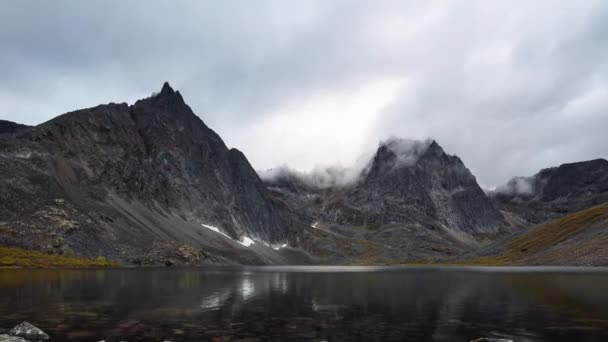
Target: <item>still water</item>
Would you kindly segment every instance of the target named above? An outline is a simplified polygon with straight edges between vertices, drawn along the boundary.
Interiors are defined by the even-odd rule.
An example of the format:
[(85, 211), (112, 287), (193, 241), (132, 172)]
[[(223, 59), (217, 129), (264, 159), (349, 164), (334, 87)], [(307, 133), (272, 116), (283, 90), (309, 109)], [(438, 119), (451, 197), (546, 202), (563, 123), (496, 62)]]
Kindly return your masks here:
[(608, 269), (522, 268), (390, 267), (206, 267), (181, 269), (39, 270), (0, 270), (0, 334), (25, 319), (49, 333), (53, 341), (116, 341), (120, 339), (130, 341), (256, 341), (260, 340), (319, 341), (466, 341), (481, 337), (509, 337), (517, 341), (608, 341)]

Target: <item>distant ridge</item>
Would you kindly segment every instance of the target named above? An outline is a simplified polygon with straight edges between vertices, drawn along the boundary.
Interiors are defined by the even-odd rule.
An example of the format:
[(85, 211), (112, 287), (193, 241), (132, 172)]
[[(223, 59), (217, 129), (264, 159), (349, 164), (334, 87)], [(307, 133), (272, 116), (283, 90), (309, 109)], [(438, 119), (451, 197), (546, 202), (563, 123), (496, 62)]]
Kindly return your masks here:
[(26, 129), (31, 127), (29, 126), (5, 120), (0, 120), (0, 134), (11, 133), (13, 133)]

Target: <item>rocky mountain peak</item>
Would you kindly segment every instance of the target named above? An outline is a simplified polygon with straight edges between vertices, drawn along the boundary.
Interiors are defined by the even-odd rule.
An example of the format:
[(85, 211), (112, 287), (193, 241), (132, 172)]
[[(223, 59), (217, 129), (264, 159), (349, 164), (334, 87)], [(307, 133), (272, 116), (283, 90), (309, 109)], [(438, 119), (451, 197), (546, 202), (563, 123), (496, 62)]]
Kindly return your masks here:
[(445, 155), (445, 151), (443, 149), (436, 141), (437, 140), (432, 140), (432, 141), (426, 150), (425, 149), (424, 155), (437, 157)]
[(376, 207), (383, 223), (400, 222), (416, 222), (431, 226), (441, 226), (465, 232), (494, 232), (504, 223), (503, 219), (478, 185), (475, 178), (458, 157), (447, 154), (435, 140), (418, 141), (401, 139), (392, 139), (381, 144), (372, 162), (368, 174), (352, 196), (353, 207), (370, 206)]
[(372, 160), (371, 165), (368, 174), (368, 178), (373, 178), (386, 173), (392, 170), (395, 166), (397, 162), (397, 154), (386, 145), (381, 145), (378, 149)]
[(151, 106), (164, 109), (174, 114), (185, 113), (193, 114), (191, 109), (185, 102), (179, 91), (175, 91), (168, 82), (165, 82), (162, 87), (160, 92), (157, 94), (145, 99), (137, 101), (135, 105), (136, 108), (147, 107)]
[(431, 169), (444, 167), (447, 164), (462, 164), (457, 157), (447, 155), (441, 146), (434, 140), (425, 140), (423, 141), (393, 138), (381, 143), (371, 163), (368, 175), (368, 179), (389, 174), (398, 170), (409, 169), (415, 167)]
[(173, 88), (172, 88), (168, 82), (164, 82), (164, 83), (161, 90), (160, 95), (171, 95), (175, 94), (175, 92)]
[[(111, 246), (113, 239), (130, 247), (122, 258), (145, 254), (153, 243), (185, 243), (233, 259), (242, 257), (221, 248), (221, 244), (244, 237), (269, 243), (285, 243), (298, 222), (287, 209), (272, 201), (263, 184), (243, 154), (235, 149), (229, 150), (220, 137), (201, 120), (184, 101), (180, 94), (166, 82), (159, 93), (138, 101), (133, 105), (111, 103), (64, 114), (17, 135), (0, 138), (0, 172), (4, 175), (0, 181), (0, 217), (15, 217), (25, 221), (57, 199), (82, 214), (83, 221), (88, 219), (96, 230), (85, 233), (90, 240)], [(98, 248), (73, 240), (77, 252), (100, 254)], [(210, 230), (207, 226), (220, 230), (225, 237)], [(263, 258), (250, 251), (249, 258)], [(29, 189), (26, 193), (20, 187)]]

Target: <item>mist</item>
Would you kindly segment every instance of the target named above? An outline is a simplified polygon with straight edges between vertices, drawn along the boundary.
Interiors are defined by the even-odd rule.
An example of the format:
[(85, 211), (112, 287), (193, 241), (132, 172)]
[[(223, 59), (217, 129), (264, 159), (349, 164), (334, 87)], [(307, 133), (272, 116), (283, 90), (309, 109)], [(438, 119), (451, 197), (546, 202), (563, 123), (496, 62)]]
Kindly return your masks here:
[(497, 194), (501, 194), (513, 196), (523, 195), (524, 196), (529, 196), (535, 194), (535, 177), (533, 176), (528, 177), (518, 176), (511, 179), (505, 184), (497, 187), (490, 193)]
[[(361, 155), (354, 164), (349, 166), (335, 165), (327, 165), (329, 166), (318, 165), (309, 171), (300, 171), (285, 164), (278, 167), (264, 170), (256, 170), (262, 180), (268, 183), (272, 183), (281, 180), (285, 180), (294, 179), (301, 182), (307, 186), (316, 189), (323, 189), (348, 186), (360, 182), (367, 174), (372, 164), (375, 155), (375, 151), (370, 151)], [(376, 149), (385, 146), (395, 154), (396, 158), (395, 163), (391, 165), (392, 169), (415, 166), (419, 158), (428, 148), (433, 140), (429, 138), (422, 140), (407, 139), (391, 137), (383, 141), (380, 141)]]

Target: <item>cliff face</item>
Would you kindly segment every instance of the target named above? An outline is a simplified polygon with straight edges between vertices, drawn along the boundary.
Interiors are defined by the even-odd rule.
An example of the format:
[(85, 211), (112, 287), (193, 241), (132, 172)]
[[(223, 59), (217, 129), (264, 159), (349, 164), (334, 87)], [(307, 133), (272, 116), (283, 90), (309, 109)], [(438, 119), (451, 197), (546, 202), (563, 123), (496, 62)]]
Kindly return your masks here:
[(525, 223), (537, 224), (604, 203), (608, 201), (608, 162), (604, 159), (596, 159), (594, 160), (564, 164), (559, 166), (545, 169), (530, 177), (516, 177), (500, 188), (491, 195), (492, 199), (496, 206), (509, 215), (513, 216)]
[[(287, 210), (269, 197), (265, 187), (242, 153), (235, 149), (228, 149), (218, 135), (204, 124), (185, 103), (180, 95), (166, 83), (159, 94), (137, 102), (131, 106), (124, 104), (108, 104), (69, 113), (30, 129), (0, 137), (0, 168), (4, 176), (0, 181), (0, 216), (4, 230), (1, 236), (5, 242), (45, 250), (65, 249), (89, 256), (104, 255), (122, 260), (146, 258), (158, 246), (158, 255), (167, 254), (167, 250), (192, 247), (198, 257), (215, 255), (217, 259), (259, 263), (272, 262), (273, 255), (263, 256), (249, 248), (244, 251), (237, 242), (251, 239), (267, 245), (288, 243), (299, 226)], [(205, 227), (214, 227), (229, 236), (233, 241)], [(47, 238), (35, 239), (35, 233), (39, 230)], [(45, 224), (53, 229), (47, 231)]]
[(432, 229), (445, 228), (468, 234), (477, 233), (496, 233), (504, 224), (504, 220), (478, 185), (475, 178), (457, 156), (448, 155), (436, 142), (414, 142), (398, 140), (392, 140), (380, 146), (371, 162), (368, 173), (363, 175), (360, 182), (344, 195), (333, 201), (329, 214), (338, 221), (358, 225), (371, 225), (378, 226), (397, 223), (406, 224), (417, 223)]

